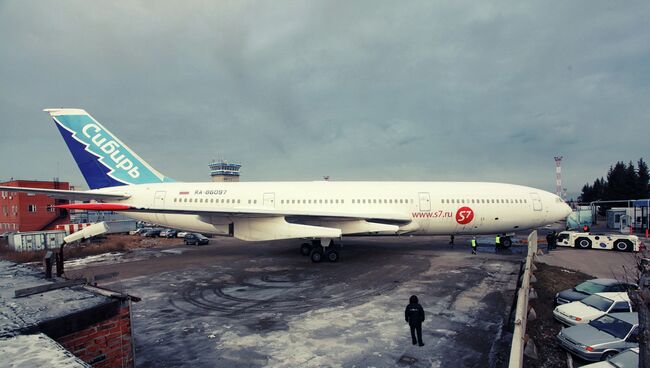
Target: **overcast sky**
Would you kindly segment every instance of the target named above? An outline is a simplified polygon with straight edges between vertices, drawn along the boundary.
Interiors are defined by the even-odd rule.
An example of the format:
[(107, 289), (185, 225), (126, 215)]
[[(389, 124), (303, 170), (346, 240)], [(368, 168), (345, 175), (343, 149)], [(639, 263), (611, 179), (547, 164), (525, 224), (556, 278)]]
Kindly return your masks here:
[(646, 1), (480, 1), (390, 1), (242, 1), (178, 2), (0, 1), (0, 178), (48, 179), (55, 178), (86, 185), (54, 124), (41, 109), (48, 107), (82, 107), (161, 172), (180, 181), (209, 181), (208, 162), (217, 157), (243, 163), (242, 180), (317, 180), (328, 174), (335, 180), (442, 180), (511, 182), (554, 191), (554, 155), (564, 155), (564, 181), (569, 193), (576, 193), (584, 183), (604, 174), (611, 163), (648, 158), (650, 134), (650, 2)]

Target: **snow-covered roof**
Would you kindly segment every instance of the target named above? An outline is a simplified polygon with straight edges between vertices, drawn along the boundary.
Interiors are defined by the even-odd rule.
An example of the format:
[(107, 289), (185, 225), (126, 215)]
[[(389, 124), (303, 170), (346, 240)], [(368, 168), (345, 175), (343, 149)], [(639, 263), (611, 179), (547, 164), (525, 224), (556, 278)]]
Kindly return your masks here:
[(38, 326), (42, 323), (60, 318), (107, 303), (111, 302), (111, 298), (87, 290), (79, 286), (58, 289), (15, 299), (15, 290), (38, 286), (55, 282), (45, 279), (42, 272), (27, 266), (4, 260), (0, 260), (0, 338), (38, 331)]
[(8, 363), (11, 367), (20, 368), (45, 367), (57, 368), (78, 367), (90, 367), (89, 365), (73, 355), (60, 345), (42, 333), (36, 334), (22, 335), (6, 338), (0, 338), (0, 355), (5, 363)]

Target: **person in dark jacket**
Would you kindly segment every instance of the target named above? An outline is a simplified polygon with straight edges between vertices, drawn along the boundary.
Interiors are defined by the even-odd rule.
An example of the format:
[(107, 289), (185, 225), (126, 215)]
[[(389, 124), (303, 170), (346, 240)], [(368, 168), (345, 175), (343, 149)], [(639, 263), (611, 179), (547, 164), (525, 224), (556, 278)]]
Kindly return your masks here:
[(557, 235), (555, 231), (554, 231), (546, 235), (547, 245), (548, 249), (551, 250), (556, 248), (556, 243)]
[[(405, 312), (405, 319), (407, 323), (409, 323), (413, 345), (417, 344), (420, 346), (424, 346), (422, 339), (422, 323), (425, 319), (424, 311), (422, 307), (419, 303), (417, 296), (413, 295), (409, 298), (409, 303), (406, 307)], [(416, 332), (417, 334), (417, 340), (416, 337)]]

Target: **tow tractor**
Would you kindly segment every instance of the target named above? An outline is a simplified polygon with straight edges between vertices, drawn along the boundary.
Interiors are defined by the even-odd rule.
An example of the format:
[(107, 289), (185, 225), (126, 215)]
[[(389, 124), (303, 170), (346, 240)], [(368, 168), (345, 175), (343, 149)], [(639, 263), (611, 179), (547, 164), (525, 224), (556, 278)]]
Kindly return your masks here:
[(557, 246), (574, 247), (580, 249), (597, 249), (612, 250), (630, 252), (638, 252), (641, 246), (641, 243), (638, 237), (634, 235), (614, 234), (584, 232), (564, 231), (558, 234), (556, 242)]

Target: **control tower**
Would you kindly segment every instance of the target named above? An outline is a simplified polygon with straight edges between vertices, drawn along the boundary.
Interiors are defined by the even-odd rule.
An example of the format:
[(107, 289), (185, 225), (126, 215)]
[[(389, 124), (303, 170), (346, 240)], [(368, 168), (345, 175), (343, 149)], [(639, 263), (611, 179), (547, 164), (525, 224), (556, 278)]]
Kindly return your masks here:
[(233, 163), (229, 163), (224, 160), (218, 160), (208, 164), (211, 171), (212, 182), (239, 182), (240, 174), (241, 164)]

